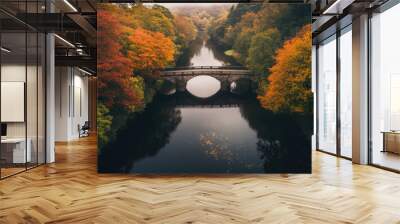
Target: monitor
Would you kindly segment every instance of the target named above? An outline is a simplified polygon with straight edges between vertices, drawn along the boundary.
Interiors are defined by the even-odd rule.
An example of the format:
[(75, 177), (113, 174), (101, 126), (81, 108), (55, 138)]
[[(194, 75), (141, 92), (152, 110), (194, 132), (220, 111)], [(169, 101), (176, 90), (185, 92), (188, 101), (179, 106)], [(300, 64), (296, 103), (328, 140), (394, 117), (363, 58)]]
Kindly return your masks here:
[(7, 136), (7, 124), (5, 123), (1, 123), (1, 136)]

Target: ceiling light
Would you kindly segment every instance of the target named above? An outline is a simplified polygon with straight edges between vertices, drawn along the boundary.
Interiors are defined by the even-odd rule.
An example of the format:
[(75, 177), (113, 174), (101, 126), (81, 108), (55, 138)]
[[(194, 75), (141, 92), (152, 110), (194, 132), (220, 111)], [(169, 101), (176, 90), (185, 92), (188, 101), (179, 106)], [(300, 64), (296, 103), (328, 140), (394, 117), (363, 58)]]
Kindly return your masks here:
[(63, 0), (65, 3), (66, 4), (75, 12), (79, 12), (78, 11), (68, 0)]
[(337, 7), (340, 1), (341, 0), (336, 0), (333, 4), (326, 9), (322, 14), (330, 14), (333, 9), (336, 9), (337, 11)]
[(12, 51), (6, 48), (2, 47), (1, 46), (1, 51), (3, 51), (7, 53), (10, 53)]
[(56, 34), (53, 35), (63, 42), (73, 48), (75, 48), (75, 45), (74, 45), (70, 42), (60, 36)]
[(84, 55), (84, 53), (83, 49), (79, 48), (77, 48), (76, 51), (78, 55)]
[(78, 67), (78, 71), (79, 70), (84, 73), (90, 76), (93, 75), (93, 74), (89, 72)]
[(325, 15), (330, 15), (328, 14), (337, 15), (342, 14), (344, 9), (346, 8), (354, 2), (356, 0), (337, 0), (325, 10), (324, 11), (322, 14)]

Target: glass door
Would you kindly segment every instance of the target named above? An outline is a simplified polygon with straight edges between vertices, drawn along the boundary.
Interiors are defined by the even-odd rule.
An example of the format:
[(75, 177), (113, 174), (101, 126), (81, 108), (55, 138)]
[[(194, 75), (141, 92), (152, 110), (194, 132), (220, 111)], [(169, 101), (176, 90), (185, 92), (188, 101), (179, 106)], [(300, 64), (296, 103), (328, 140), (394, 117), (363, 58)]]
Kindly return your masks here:
[(400, 3), (382, 12), (374, 14), (371, 20), (371, 68), (370, 118), (371, 123), (370, 128), (370, 136), (371, 140), (370, 159), (372, 164), (389, 169), (400, 171), (400, 65), (398, 57), (400, 50), (400, 30), (396, 28), (400, 19)]
[(340, 31), (341, 34), (339, 39), (340, 45), (340, 85), (340, 92), (339, 90), (340, 98), (340, 155), (344, 157), (351, 158), (352, 156), (352, 32), (351, 25)]
[(336, 154), (337, 147), (336, 134), (337, 130), (336, 115), (336, 99), (337, 89), (336, 84), (337, 80), (336, 61), (337, 61), (336, 54), (336, 35), (334, 35), (321, 43), (318, 48), (318, 57), (318, 79), (317, 88), (318, 94), (317, 98), (318, 102), (318, 136), (317, 143), (318, 141), (317, 149), (331, 153)]

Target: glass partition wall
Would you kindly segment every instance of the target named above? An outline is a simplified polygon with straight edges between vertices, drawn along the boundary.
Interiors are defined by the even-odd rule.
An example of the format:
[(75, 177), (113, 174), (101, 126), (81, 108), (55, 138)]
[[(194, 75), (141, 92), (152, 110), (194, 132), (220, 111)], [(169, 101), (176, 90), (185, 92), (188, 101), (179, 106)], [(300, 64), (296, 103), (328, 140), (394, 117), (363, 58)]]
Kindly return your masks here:
[[(0, 177), (1, 179), (37, 166), (45, 162), (45, 71), (45, 35), (22, 23), (16, 22), (10, 30), (9, 27), (0, 27), (0, 43), (1, 51), (0, 64), (1, 68), (0, 79), (1, 84), (0, 87), (1, 92), (0, 103), (1, 138), (0, 151)], [(33, 12), (36, 8), (31, 5), (28, 9), (24, 2), (19, 2), (18, 5), (22, 10), (25, 6), (25, 12)], [(0, 18), (12, 21), (15, 18), (6, 18), (9, 16), (0, 12)]]
[(351, 24), (318, 44), (317, 51), (317, 113), (317, 148), (318, 150), (350, 159), (352, 152), (352, 98), (352, 39)]
[(382, 167), (398, 171), (400, 171), (400, 65), (398, 56), (400, 51), (400, 31), (397, 27), (400, 20), (400, 3), (385, 11), (373, 15), (371, 19), (371, 66), (370, 89), (370, 138), (371, 142), (370, 157), (370, 163)]

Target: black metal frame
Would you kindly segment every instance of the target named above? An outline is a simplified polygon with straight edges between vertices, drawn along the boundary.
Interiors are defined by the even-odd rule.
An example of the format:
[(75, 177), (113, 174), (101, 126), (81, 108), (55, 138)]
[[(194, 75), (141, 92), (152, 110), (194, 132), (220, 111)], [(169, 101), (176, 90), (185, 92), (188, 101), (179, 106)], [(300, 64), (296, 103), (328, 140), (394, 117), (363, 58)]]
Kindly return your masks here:
[(341, 42), (340, 38), (341, 34), (341, 30), (337, 30), (336, 33), (336, 154), (340, 156), (341, 156), (341, 106), (340, 108), (341, 102), (341, 94), (340, 90), (341, 78), (341, 67), (340, 63), (341, 59), (340, 54), (340, 48)]
[(367, 91), (368, 92), (367, 99), (367, 108), (368, 106), (367, 113), (367, 122), (368, 120), (367, 128), (367, 132), (368, 138), (367, 136), (368, 146), (368, 154), (367, 159), (368, 164), (372, 164), (372, 155), (373, 151), (372, 144), (372, 112), (371, 114), (372, 108), (371, 98), (372, 88), (371, 78), (372, 67), (371, 63), (372, 49), (372, 45), (371, 38), (372, 40), (371, 25), (372, 14), (370, 11), (368, 14), (368, 36), (367, 34), (368, 41), (367, 45), (368, 47), (367, 60), (368, 66), (367, 73), (368, 71), (367, 78), (367, 84), (368, 82)]

